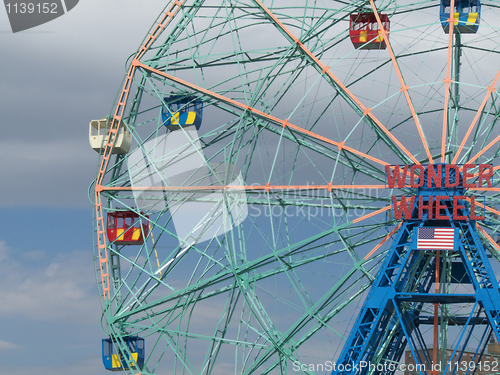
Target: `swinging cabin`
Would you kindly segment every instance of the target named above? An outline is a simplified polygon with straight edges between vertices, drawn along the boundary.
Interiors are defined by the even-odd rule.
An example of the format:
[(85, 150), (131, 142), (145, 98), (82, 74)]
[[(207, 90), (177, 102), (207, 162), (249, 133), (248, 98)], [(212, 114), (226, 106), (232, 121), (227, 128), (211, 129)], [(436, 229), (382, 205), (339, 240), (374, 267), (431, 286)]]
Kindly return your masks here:
[[(454, 23), (454, 32), (458, 32), (462, 34), (473, 34), (477, 32), (479, 27), (481, 11), (481, 4), (479, 0), (455, 0), (455, 8), (453, 13)], [(440, 20), (445, 33), (449, 34), (449, 24), (451, 0), (441, 0), (440, 13)]]
[[(350, 15), (350, 20), (349, 35), (352, 43), (356, 49), (366, 50), (381, 49), (386, 49), (386, 44), (382, 35), (378, 22), (374, 13), (359, 13)], [(380, 19), (383, 27), (386, 31), (390, 31), (390, 21), (387, 14), (379, 14)]]
[[(129, 365), (127, 364), (126, 357), (128, 355), (120, 350), (116, 351), (116, 341), (110, 338), (102, 339), (102, 358), (105, 369), (111, 371), (120, 371), (129, 370)], [(144, 339), (138, 336), (127, 336), (122, 338), (131, 356), (128, 358), (128, 362), (133, 364), (132, 368), (141, 370), (144, 365), (145, 351)]]
[[(103, 119), (91, 121), (89, 125), (89, 141), (92, 149), (99, 153), (103, 151), (109, 135), (108, 120), (104, 117)], [(132, 135), (128, 129), (122, 121), (120, 121), (115, 143), (111, 153), (116, 154), (123, 155), (128, 153), (130, 149), (132, 141)]]
[(168, 104), (162, 108), (162, 117), (163, 123), (168, 129), (175, 130), (185, 126), (195, 126), (198, 131), (202, 123), (203, 111), (203, 101), (191, 95), (173, 94), (168, 97), (164, 97), (164, 101)]
[[(116, 211), (107, 213), (107, 236), (109, 241), (119, 245), (142, 245), (149, 232), (148, 224), (145, 219), (140, 217), (140, 215), (132, 211)], [(148, 218), (147, 214), (145, 218)]]

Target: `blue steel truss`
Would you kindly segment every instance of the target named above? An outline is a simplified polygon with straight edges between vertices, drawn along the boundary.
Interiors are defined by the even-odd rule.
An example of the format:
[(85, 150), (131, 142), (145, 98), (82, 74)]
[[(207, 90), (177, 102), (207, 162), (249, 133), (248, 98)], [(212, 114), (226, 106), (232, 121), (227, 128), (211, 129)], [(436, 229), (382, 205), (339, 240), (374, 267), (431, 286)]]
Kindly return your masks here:
[[(394, 374), (407, 347), (418, 365), (413, 373), (432, 374), (433, 362), (428, 341), (420, 329), (424, 325), (434, 324), (436, 317), (424, 313), (423, 304), (445, 305), (458, 304), (468, 307), (469, 315), (447, 318), (446, 325), (462, 327), (450, 358), (460, 361), (466, 350), (470, 351), (470, 346), (475, 336), (474, 359), (479, 362), (492, 335), (500, 343), (500, 299), (499, 286), (476, 228), (476, 222), (470, 219), (470, 206), (467, 200), (459, 198), (458, 202), (463, 208), (457, 211), (459, 216), (465, 216), (467, 220), (453, 220), (453, 196), (464, 196), (464, 188), (418, 188), (410, 219), (405, 219), (396, 235), (384, 263), (381, 267), (337, 361), (332, 375), (359, 374)], [(417, 250), (417, 227), (440, 227), (455, 228), (454, 250), (440, 251), (443, 257), (438, 257), (435, 250)], [(461, 294), (437, 293), (433, 290), (437, 269), (442, 269), (447, 265), (453, 283), (473, 286), (473, 292)], [(428, 211), (419, 219), (418, 204), (420, 196), (426, 203), (437, 196), (449, 196), (450, 200), (442, 211), (442, 215), (449, 216), (449, 220), (429, 220)], [(445, 362), (446, 367), (442, 366), (440, 374), (462, 374), (457, 367)], [(437, 322), (443, 322), (442, 317), (438, 315)], [(436, 267), (439, 258), (440, 265)]]

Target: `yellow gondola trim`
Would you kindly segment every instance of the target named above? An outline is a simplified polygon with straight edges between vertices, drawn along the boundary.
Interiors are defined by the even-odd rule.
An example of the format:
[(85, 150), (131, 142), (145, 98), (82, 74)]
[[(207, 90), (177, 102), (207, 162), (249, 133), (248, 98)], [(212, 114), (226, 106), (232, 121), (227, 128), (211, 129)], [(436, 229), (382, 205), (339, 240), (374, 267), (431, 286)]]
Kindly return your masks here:
[(171, 125), (180, 125), (179, 120), (179, 112), (177, 112), (173, 114), (170, 121), (171, 123)]
[(477, 19), (478, 15), (478, 13), (469, 13), (468, 19), (467, 22), (468, 25), (476, 24)]
[(188, 114), (186, 122), (187, 125), (191, 125), (194, 124), (196, 117), (196, 112), (194, 111), (189, 111)]
[(119, 358), (119, 355), (115, 354), (113, 354), (112, 357), (112, 368), (120, 368), (121, 366), (121, 362)]
[[(121, 368), (122, 366), (120, 359), (120, 356), (117, 354), (113, 354), (112, 357), (112, 368)], [(129, 361), (135, 363), (133, 364), (137, 363), (138, 357), (138, 353), (130, 353), (132, 354), (132, 358), (129, 358)]]
[(135, 241), (139, 240), (141, 233), (141, 229), (139, 228), (134, 228), (132, 238), (133, 241)]
[(366, 30), (362, 30), (360, 34), (360, 42), (367, 42), (367, 32)]

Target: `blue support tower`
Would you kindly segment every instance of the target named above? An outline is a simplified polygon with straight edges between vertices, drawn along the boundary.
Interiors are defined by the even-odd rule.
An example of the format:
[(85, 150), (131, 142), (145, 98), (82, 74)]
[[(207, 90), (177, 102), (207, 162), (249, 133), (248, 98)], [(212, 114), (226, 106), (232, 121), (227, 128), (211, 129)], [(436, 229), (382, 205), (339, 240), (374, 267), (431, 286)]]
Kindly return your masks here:
[[(461, 173), (457, 173), (459, 180), (455, 183), (455, 174), (444, 176), (445, 165), (440, 165), (432, 183), (428, 183), (428, 168), (436, 169), (436, 165), (427, 167), (420, 177), (423, 181), (414, 191), (414, 198), (409, 200), (410, 204), (401, 211), (403, 220), (384, 262), (380, 269), (333, 370), (332, 375), (382, 374), (387, 375), (402, 371), (408, 363), (401, 362), (406, 349), (414, 364), (412, 374), (464, 374), (462, 361), (475, 361), (475, 373), (471, 368), (467, 374), (485, 373), (479, 366), (485, 362), (487, 345), (494, 337), (500, 343), (500, 297), (499, 286), (486, 252), (477, 231), (474, 208), (474, 199), (467, 198)], [(428, 244), (425, 236), (429, 234), (445, 232), (450, 238), (446, 245)], [(497, 373), (500, 369), (499, 365), (497, 370), (486, 373)], [(459, 185), (453, 188), (444, 185)]]

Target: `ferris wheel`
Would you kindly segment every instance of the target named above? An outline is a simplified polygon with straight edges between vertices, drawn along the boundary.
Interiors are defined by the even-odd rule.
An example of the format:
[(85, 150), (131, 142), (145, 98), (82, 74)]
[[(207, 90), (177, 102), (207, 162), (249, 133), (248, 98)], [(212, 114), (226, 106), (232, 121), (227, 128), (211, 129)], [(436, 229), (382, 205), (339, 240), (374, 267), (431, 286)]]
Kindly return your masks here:
[[(490, 257), (493, 272), (500, 260), (498, 207), (500, 137), (498, 92), (500, 37), (500, 1), (458, 0), (426, 1), (367, 0), (351, 1), (173, 0), (165, 7), (132, 59), (110, 116), (90, 122), (90, 144), (99, 154), (98, 172), (89, 194), (95, 206), (94, 255), (103, 316), (103, 359), (106, 369), (134, 374), (212, 374), (323, 373), (347, 353), (358, 317), (404, 221), (393, 204), (413, 192), (411, 185), (387, 186), (387, 171), (424, 165), (457, 166), (456, 173), (467, 173), (462, 165), (471, 164), (469, 177), (476, 182), (460, 193), (477, 204), (470, 214), (477, 214), (477, 235)], [(463, 344), (459, 323), (471, 313), (464, 303), (440, 308), (447, 313), (447, 326), (437, 333), (431, 324), (418, 326), (422, 338), (445, 349)], [(458, 268), (434, 266), (441, 271), (445, 292), (467, 287), (453, 281)], [(491, 342), (492, 332), (469, 334), (467, 344)], [(383, 327), (384, 337), (394, 337), (394, 323)], [(442, 253), (450, 266), (458, 254)], [(418, 311), (432, 315), (433, 311), (423, 302)], [(484, 185), (477, 181), (482, 172), (489, 173)], [(402, 348), (390, 357), (394, 360), (403, 356)]]

